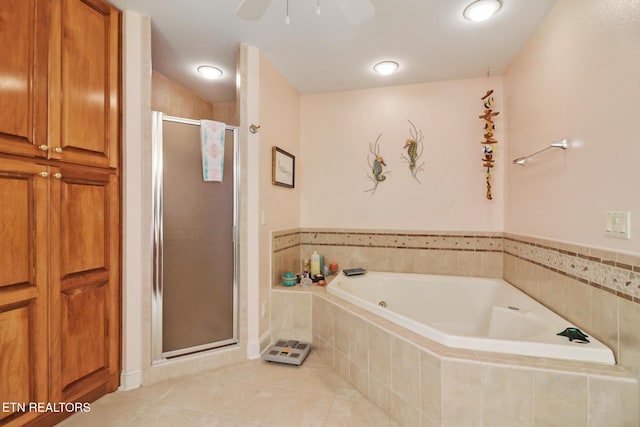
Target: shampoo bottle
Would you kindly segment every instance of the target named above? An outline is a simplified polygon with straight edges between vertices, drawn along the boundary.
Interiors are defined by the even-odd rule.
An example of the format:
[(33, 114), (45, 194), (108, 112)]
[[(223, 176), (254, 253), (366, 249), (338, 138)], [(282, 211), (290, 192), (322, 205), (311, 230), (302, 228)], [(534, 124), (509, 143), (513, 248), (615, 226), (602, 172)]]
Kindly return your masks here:
[(311, 276), (316, 275), (320, 273), (320, 256), (317, 252), (315, 250), (311, 256)]

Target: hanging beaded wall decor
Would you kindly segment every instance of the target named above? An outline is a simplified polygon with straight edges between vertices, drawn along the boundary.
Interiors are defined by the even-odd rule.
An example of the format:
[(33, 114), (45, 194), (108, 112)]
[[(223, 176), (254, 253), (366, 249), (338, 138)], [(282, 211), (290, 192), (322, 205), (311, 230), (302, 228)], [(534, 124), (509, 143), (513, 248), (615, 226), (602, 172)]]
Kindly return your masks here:
[(478, 117), (484, 121), (485, 134), (484, 135), (485, 141), (482, 141), (484, 158), (482, 159), (484, 168), (486, 169), (486, 198), (492, 201), (491, 170), (494, 166), (494, 162), (493, 155), (495, 154), (495, 150), (494, 146), (498, 141), (494, 139), (494, 135), (495, 125), (492, 119), (500, 113), (492, 111), (493, 97), (493, 90), (489, 90), (481, 99), (483, 101), (484, 109), (484, 114)]

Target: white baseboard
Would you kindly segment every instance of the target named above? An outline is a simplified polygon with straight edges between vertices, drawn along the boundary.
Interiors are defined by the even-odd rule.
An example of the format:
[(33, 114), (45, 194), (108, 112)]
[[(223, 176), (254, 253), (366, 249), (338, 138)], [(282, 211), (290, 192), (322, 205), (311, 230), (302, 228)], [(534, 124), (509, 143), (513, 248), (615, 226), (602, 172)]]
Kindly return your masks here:
[(141, 386), (142, 380), (142, 370), (135, 370), (128, 372), (121, 372), (120, 386), (119, 389), (121, 391), (127, 391), (135, 389)]
[(262, 352), (266, 350), (271, 342), (271, 330), (269, 330), (258, 339), (258, 341), (252, 343), (248, 343), (247, 350), (247, 355), (248, 359), (253, 360), (257, 359), (261, 357)]

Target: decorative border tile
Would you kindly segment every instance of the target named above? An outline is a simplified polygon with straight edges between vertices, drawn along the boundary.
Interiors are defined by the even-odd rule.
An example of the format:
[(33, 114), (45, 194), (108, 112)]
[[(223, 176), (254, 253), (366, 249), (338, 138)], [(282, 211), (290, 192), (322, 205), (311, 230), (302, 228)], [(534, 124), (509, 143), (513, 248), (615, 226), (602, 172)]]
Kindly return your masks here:
[(446, 234), (432, 233), (413, 233), (403, 232), (399, 233), (387, 232), (359, 232), (309, 231), (301, 230), (301, 244), (305, 245), (326, 246), (379, 248), (464, 251), (485, 252), (502, 252), (502, 233), (497, 233), (490, 235), (484, 233), (480, 235), (465, 233), (456, 234), (450, 233)]
[(272, 237), (272, 252), (275, 253), (291, 248), (295, 247), (300, 246), (300, 231), (294, 231), (288, 230), (290, 231), (274, 233)]
[(564, 245), (549, 241), (543, 243), (538, 239), (531, 239), (521, 236), (506, 235), (504, 239), (504, 253), (566, 276), (630, 301), (640, 304), (640, 266), (619, 262), (615, 260), (617, 256), (615, 252), (600, 251), (600, 256), (591, 255), (592, 250), (588, 248), (574, 247), (570, 250), (562, 249)]

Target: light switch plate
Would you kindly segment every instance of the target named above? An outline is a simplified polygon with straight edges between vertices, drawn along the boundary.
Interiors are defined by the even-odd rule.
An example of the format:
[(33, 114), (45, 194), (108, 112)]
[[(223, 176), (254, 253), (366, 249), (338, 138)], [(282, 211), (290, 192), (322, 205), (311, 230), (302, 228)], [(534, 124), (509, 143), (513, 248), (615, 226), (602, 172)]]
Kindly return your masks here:
[(609, 237), (625, 239), (630, 239), (630, 212), (626, 211), (606, 211), (605, 235)]

